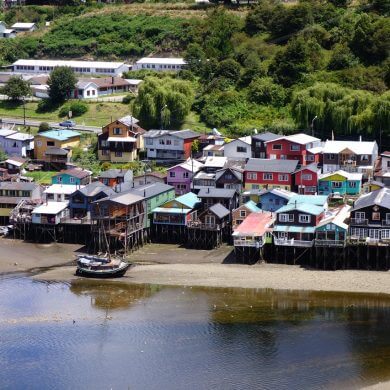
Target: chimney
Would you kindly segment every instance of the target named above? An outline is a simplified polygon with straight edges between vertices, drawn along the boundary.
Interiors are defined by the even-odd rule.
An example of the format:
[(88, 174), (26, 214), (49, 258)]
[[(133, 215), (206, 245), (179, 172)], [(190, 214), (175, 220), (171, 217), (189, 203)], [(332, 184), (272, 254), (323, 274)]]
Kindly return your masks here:
[(359, 138), (359, 142), (362, 142), (362, 136), (360, 134)]

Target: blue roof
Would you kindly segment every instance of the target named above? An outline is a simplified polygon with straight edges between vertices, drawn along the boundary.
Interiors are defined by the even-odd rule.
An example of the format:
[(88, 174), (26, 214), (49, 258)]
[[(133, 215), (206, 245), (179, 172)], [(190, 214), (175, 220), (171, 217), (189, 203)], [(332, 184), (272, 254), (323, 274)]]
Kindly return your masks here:
[(80, 136), (80, 133), (72, 130), (65, 129), (53, 130), (55, 129), (39, 133), (38, 135), (41, 136), (48, 138), (53, 139), (60, 141), (65, 141), (73, 137)]
[(251, 200), (249, 201), (244, 204), (247, 208), (253, 212), (261, 212), (261, 209), (258, 207), (257, 206), (255, 202)]
[(201, 201), (197, 196), (197, 195), (191, 192), (190, 192), (176, 198), (175, 200), (188, 207), (192, 209), (193, 208), (194, 208), (196, 204), (201, 202)]
[(298, 204), (292, 203), (288, 203), (288, 204), (280, 208), (275, 212), (278, 213), (283, 213), (295, 210), (307, 213), (314, 215), (318, 215), (322, 213), (324, 211), (324, 207), (306, 203), (296, 203)]
[(315, 205), (319, 206), (323, 206), (327, 202), (328, 196), (326, 195), (294, 195), (293, 198), (292, 196), (288, 202), (288, 204), (298, 203), (296, 204), (302, 203)]

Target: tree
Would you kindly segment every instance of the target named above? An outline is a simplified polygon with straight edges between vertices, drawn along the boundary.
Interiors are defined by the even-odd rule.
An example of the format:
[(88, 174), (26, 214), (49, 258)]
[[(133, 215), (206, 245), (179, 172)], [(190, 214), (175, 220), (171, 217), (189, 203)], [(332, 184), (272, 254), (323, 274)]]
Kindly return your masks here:
[(147, 77), (141, 86), (137, 97), (134, 102), (133, 112), (140, 120), (143, 126), (147, 128), (157, 128), (161, 127), (170, 128), (175, 128), (179, 127), (190, 110), (194, 99), (194, 93), (192, 85), (189, 81), (170, 78), (168, 77), (161, 79), (154, 77)]
[(332, 56), (329, 62), (328, 67), (329, 70), (337, 70), (349, 68), (353, 67), (357, 65), (359, 61), (351, 51), (347, 45), (340, 44), (335, 46), (333, 50)]
[(49, 130), (50, 129), (50, 125), (46, 122), (41, 122), (39, 126), (38, 133), (44, 132)]
[(55, 68), (51, 73), (48, 81), (49, 89), (49, 96), (52, 103), (56, 104), (60, 104), (70, 97), (72, 92), (74, 91), (76, 87), (77, 79), (72, 69), (64, 66)]
[(252, 81), (248, 89), (248, 94), (251, 101), (255, 103), (267, 105), (281, 106), (285, 103), (286, 97), (286, 93), (283, 87), (277, 84), (275, 84), (271, 78), (259, 78)]
[(30, 84), (26, 81), (25, 81), (20, 77), (16, 76), (12, 76), (8, 81), (4, 87), (2, 89), (2, 93), (7, 96), (13, 100), (19, 100), (23, 98), (24, 97), (31, 95), (32, 91), (31, 92)]

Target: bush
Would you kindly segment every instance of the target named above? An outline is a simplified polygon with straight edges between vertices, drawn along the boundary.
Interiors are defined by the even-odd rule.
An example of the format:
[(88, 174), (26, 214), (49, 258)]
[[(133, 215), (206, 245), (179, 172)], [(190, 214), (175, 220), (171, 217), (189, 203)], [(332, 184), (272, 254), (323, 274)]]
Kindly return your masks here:
[(101, 167), (102, 169), (102, 171), (106, 171), (110, 169), (111, 167), (111, 163), (109, 162), (104, 162)]
[(124, 104), (128, 104), (134, 99), (134, 95), (130, 94), (128, 94), (123, 98), (122, 103)]
[(56, 110), (57, 106), (54, 104), (48, 99), (43, 99), (39, 101), (37, 107), (37, 112), (40, 113), (52, 112), (52, 111)]
[(46, 122), (41, 122), (39, 126), (38, 133), (44, 132), (49, 130), (50, 129), (50, 125)]
[(88, 105), (80, 101), (76, 101), (74, 102), (68, 103), (61, 107), (59, 114), (60, 117), (64, 117), (68, 115), (69, 111), (73, 112), (72, 113), (72, 117), (75, 117), (80, 116), (84, 114), (88, 111)]

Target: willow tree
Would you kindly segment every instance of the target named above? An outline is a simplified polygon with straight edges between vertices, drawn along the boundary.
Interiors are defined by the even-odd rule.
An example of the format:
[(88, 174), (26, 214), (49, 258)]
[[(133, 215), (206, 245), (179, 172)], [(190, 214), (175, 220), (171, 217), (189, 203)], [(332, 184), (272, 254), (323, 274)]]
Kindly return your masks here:
[(366, 91), (349, 89), (333, 83), (317, 83), (311, 87), (295, 92), (292, 99), (292, 115), (298, 126), (308, 129), (316, 116), (315, 129), (323, 136), (330, 136), (332, 130), (337, 134), (368, 133), (374, 133), (376, 124), (379, 119), (375, 119), (379, 108), (381, 113), (380, 122), (386, 123), (386, 106), (387, 99), (378, 97)]
[(194, 95), (192, 84), (187, 81), (174, 79), (167, 77), (161, 79), (154, 77), (149, 77), (142, 83), (137, 97), (134, 102), (133, 109), (134, 115), (138, 117), (145, 128), (176, 128), (180, 126), (189, 112), (193, 103)]

